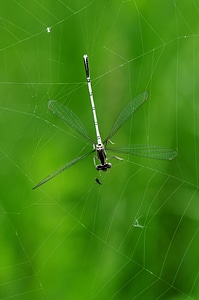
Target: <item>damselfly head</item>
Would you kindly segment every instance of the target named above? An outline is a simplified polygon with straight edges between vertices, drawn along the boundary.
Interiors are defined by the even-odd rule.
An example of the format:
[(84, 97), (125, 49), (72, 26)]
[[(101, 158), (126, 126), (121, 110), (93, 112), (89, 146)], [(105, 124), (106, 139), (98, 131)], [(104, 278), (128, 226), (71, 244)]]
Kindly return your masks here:
[(100, 171), (101, 170), (106, 172), (108, 168), (109, 170), (112, 166), (112, 164), (110, 163), (106, 163), (102, 165), (97, 165), (96, 168), (96, 170)]

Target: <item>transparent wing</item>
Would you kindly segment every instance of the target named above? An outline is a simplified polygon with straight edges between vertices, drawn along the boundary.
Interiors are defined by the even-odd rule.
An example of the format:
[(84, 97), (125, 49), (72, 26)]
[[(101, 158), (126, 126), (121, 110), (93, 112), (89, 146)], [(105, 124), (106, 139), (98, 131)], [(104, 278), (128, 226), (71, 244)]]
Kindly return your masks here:
[(96, 150), (93, 150), (81, 156), (76, 158), (70, 162), (62, 166), (52, 173), (45, 178), (35, 186), (32, 188), (35, 189), (39, 187), (52, 179), (73, 165), (80, 161), (84, 159), (93, 153)]
[(132, 145), (118, 148), (106, 148), (106, 150), (117, 153), (121, 153), (133, 155), (137, 156), (150, 158), (164, 160), (170, 160), (174, 159), (177, 155), (177, 152), (174, 150), (169, 148), (152, 145), (143, 145), (136, 144)]
[(126, 105), (120, 113), (115, 121), (111, 130), (110, 133), (105, 141), (107, 142), (110, 139), (132, 116), (145, 102), (148, 98), (148, 93), (149, 92), (145, 91), (144, 92), (135, 97), (135, 98)]
[(95, 143), (94, 142), (90, 136), (88, 134), (86, 129), (81, 121), (74, 112), (64, 105), (54, 100), (50, 100), (49, 102), (48, 100), (48, 109), (51, 111), (61, 119), (68, 125), (73, 129), (75, 130), (91, 143)]

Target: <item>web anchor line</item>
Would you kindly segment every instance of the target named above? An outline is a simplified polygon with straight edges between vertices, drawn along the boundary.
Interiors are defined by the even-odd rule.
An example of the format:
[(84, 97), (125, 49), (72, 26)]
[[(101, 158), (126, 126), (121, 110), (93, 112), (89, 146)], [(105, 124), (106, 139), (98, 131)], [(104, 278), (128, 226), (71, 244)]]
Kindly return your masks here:
[[(109, 134), (107, 138), (102, 142), (98, 124), (96, 110), (92, 90), (91, 83), (89, 66), (88, 57), (86, 53), (83, 57), (86, 76), (89, 94), (93, 116), (95, 129), (96, 133), (96, 142), (90, 137), (84, 125), (77, 115), (71, 110), (66, 106), (54, 100), (48, 100), (48, 109), (54, 114), (59, 117), (62, 121), (73, 129), (93, 145), (94, 149), (87, 153), (74, 159), (68, 163), (62, 166), (39, 182), (33, 189), (37, 188), (49, 181), (58, 175), (78, 162), (86, 158), (95, 152), (97, 156), (96, 157), (101, 163), (95, 166), (97, 171), (106, 171), (112, 167), (112, 164), (107, 162), (106, 150), (116, 153), (128, 154), (136, 156), (162, 160), (170, 160), (174, 159), (177, 155), (176, 151), (170, 148), (152, 145), (144, 145), (134, 144), (127, 146), (122, 147), (112, 148), (107, 147), (109, 141), (115, 134), (134, 114), (146, 101), (148, 98), (148, 93), (149, 92), (145, 91), (138, 95), (125, 106), (121, 111), (115, 121)], [(122, 160), (122, 159), (114, 155), (109, 157)]]

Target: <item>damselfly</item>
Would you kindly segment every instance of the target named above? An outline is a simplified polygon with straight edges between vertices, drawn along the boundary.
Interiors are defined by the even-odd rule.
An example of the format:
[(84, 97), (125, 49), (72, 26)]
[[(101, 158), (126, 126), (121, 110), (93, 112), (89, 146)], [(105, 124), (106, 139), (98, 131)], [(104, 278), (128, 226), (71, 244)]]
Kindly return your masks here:
[[(93, 150), (81, 156), (74, 159), (68, 163), (62, 166), (54, 172), (49, 175), (36, 185), (33, 189), (37, 188), (44, 184), (62, 172), (78, 162), (84, 159), (96, 151), (96, 158), (99, 160), (100, 164), (96, 165), (96, 170), (101, 171), (99, 170), (106, 171), (112, 167), (111, 163), (107, 162), (106, 150), (116, 153), (120, 153), (163, 160), (171, 160), (177, 156), (177, 152), (175, 150), (163, 147), (151, 145), (143, 145), (135, 144), (123, 147), (117, 148), (108, 148), (108, 143), (113, 136), (133, 115), (146, 101), (148, 98), (148, 93), (149, 92), (145, 91), (137, 96), (124, 107), (116, 119), (109, 134), (107, 138), (102, 142), (101, 136), (99, 130), (96, 112), (91, 85), (89, 65), (88, 60), (88, 55), (83, 56), (89, 94), (93, 115), (96, 134), (96, 143), (89, 135), (85, 127), (77, 115), (66, 106), (54, 100), (48, 101), (48, 107), (50, 111), (56, 115), (61, 119), (68, 125), (75, 130), (93, 145)], [(110, 158), (119, 158), (115, 156), (111, 156)]]

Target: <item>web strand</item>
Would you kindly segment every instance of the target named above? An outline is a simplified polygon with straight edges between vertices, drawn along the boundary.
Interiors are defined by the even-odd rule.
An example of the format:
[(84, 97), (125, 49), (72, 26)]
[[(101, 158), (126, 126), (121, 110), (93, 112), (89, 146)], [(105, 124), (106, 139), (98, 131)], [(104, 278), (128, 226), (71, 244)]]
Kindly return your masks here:
[[(0, 79), (0, 124), (1, 132), (0, 155), (1, 164), (0, 173), (1, 187), (0, 208), (1, 234), (0, 299), (53, 299), (55, 294), (57, 298), (74, 299), (123, 299), (128, 300), (199, 299), (199, 287), (198, 247), (199, 241), (198, 203), (199, 193), (198, 179), (199, 91), (197, 80), (199, 75), (198, 60), (199, 35), (198, 30), (199, 7), (196, 1), (169, 1), (156, 2), (122, 1), (116, 0), (112, 6), (106, 1), (42, 1), (22, 1), (3, 1), (0, 5), (1, 14), (0, 25), (1, 44), (0, 55), (1, 66)], [(96, 172), (90, 156), (96, 150), (91, 150), (91, 144), (102, 143), (100, 133), (108, 133), (111, 127), (111, 132), (107, 139), (114, 135), (114, 145), (106, 145), (121, 150), (123, 160), (113, 160), (114, 168), (107, 172)], [(148, 143), (176, 149), (179, 156), (173, 161), (129, 156), (129, 151), (144, 154), (153, 153), (154, 149)], [(61, 175), (40, 189), (32, 191), (33, 183), (67, 161), (66, 168), (79, 161), (79, 165), (69, 169)], [(130, 123), (124, 122), (131, 113), (130, 106), (123, 110), (132, 99), (147, 90), (150, 96), (141, 98), (139, 104), (145, 103)], [(46, 104), (51, 98), (67, 107), (61, 117), (67, 119), (66, 125), (48, 111)], [(90, 101), (85, 83), (85, 75), (81, 59), (83, 53), (88, 53), (92, 59), (93, 77), (87, 72)], [(98, 116), (94, 109), (92, 114), (95, 124), (96, 138), (92, 139), (89, 134), (94, 126), (90, 119), (89, 101), (93, 102), (92, 87), (94, 95), (98, 95), (102, 102), (96, 104)], [(62, 107), (50, 102), (58, 116)], [(159, 148), (159, 157), (165, 157), (164, 148)], [(98, 128), (97, 115), (102, 122)], [(175, 156), (175, 152), (170, 152), (169, 158)]]

